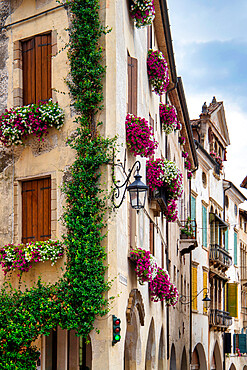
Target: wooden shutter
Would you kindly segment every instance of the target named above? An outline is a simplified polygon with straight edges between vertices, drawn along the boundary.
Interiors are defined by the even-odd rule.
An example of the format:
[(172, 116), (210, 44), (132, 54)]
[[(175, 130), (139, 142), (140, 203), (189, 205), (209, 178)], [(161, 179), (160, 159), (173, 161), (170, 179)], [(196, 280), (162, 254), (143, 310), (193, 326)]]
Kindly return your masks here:
[(154, 224), (150, 219), (150, 252), (153, 256), (155, 252), (154, 247)]
[(38, 103), (39, 100), (47, 100), (52, 97), (51, 84), (51, 34), (47, 34), (45, 35), (39, 35), (27, 41), (22, 42), (22, 51), (23, 73), (23, 105), (34, 103)]
[(224, 349), (225, 353), (231, 353), (231, 333), (224, 333)]
[(130, 203), (128, 203), (129, 217), (129, 246), (133, 248), (137, 247), (136, 246), (136, 242), (135, 240), (136, 234), (136, 211), (132, 208)]
[(205, 206), (202, 206), (202, 242), (203, 246), (207, 247), (207, 210)]
[(196, 311), (197, 309), (197, 267), (193, 266), (192, 267), (192, 310)]
[(237, 234), (238, 233), (234, 232), (234, 265), (237, 265), (238, 261), (237, 256)]
[(228, 227), (225, 231), (225, 250), (228, 251)]
[[(208, 275), (206, 271), (203, 271), (203, 290), (204, 288), (203, 293), (203, 298), (205, 298), (207, 291), (207, 283)], [(207, 314), (207, 309), (206, 304), (204, 301), (203, 308), (203, 313)]]
[(240, 352), (241, 354), (245, 354), (246, 352), (246, 334), (238, 334), (238, 347), (240, 350)]
[(228, 302), (228, 311), (231, 317), (238, 317), (238, 284), (236, 283), (227, 283)]
[(25, 243), (32, 241), (37, 241), (48, 240), (51, 236), (51, 179), (49, 178), (37, 180), (28, 181), (22, 182), (22, 242)]
[(147, 47), (148, 51), (150, 49), (152, 49), (152, 25), (148, 25), (150, 26), (147, 26)]
[(128, 113), (133, 113), (131, 114), (137, 115), (137, 85), (138, 71), (137, 66), (138, 64), (137, 59), (133, 58), (128, 55)]

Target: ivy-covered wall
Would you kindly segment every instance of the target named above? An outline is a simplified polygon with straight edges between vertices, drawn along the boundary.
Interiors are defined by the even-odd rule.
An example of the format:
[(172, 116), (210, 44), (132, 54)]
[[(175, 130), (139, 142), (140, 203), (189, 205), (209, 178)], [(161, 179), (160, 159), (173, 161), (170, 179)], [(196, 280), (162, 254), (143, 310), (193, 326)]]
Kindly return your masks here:
[(109, 211), (108, 206), (108, 197), (101, 188), (100, 181), (102, 166), (106, 165), (112, 157), (113, 140), (103, 138), (97, 132), (97, 123), (94, 116), (100, 108), (103, 99), (102, 90), (102, 78), (106, 69), (102, 64), (102, 50), (98, 40), (106, 31), (101, 25), (99, 18), (99, 5), (98, 0), (73, 0), (68, 2), (70, 17), (68, 56), (70, 63), (70, 77), (68, 81), (71, 97), (76, 113), (75, 123), (78, 128), (69, 144), (75, 153), (75, 160), (68, 170), (63, 190), (66, 198), (66, 205), (63, 219), (67, 231), (63, 238), (67, 254), (67, 259), (64, 274), (56, 284), (44, 284), (41, 280), (32, 287), (23, 291), (11, 289), (6, 283), (0, 292), (0, 369), (36, 369), (36, 364), (39, 354), (33, 343), (40, 335), (47, 335), (59, 325), (63, 329), (75, 329), (79, 335), (86, 337), (93, 328), (95, 316), (102, 316), (107, 312), (108, 306), (105, 294), (109, 288), (109, 283), (105, 281), (105, 263), (104, 236), (105, 220)]

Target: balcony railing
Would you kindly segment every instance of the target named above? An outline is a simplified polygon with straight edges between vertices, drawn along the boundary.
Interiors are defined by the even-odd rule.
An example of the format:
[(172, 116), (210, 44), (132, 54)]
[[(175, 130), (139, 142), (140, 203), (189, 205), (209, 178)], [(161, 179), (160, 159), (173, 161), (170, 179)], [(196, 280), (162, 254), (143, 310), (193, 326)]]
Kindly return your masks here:
[(232, 318), (229, 314), (229, 312), (223, 311), (216, 309), (210, 309), (210, 325), (216, 327), (217, 327), (220, 329), (225, 329), (232, 325)]
[(188, 219), (189, 220), (181, 220), (180, 223), (181, 224), (180, 231), (180, 239), (196, 239), (197, 231), (197, 227), (196, 220), (192, 220)]
[(228, 252), (217, 244), (210, 244), (210, 256), (209, 254), (210, 263), (216, 265), (220, 265), (224, 270), (228, 269), (231, 265), (232, 263), (232, 259)]

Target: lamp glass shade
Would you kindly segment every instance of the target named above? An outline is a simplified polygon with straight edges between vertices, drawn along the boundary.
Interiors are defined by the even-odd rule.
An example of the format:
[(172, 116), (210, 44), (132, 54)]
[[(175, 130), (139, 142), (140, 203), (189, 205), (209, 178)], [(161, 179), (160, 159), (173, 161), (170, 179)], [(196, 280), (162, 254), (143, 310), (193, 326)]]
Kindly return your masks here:
[(207, 292), (205, 296), (202, 300), (203, 301), (206, 308), (207, 309), (209, 309), (211, 301), (212, 300), (208, 297)]
[(135, 180), (133, 183), (128, 186), (127, 190), (129, 191), (130, 197), (130, 201), (132, 208), (138, 210), (142, 208), (144, 208), (145, 204), (146, 196), (148, 188), (148, 186), (146, 185), (140, 180), (141, 178), (138, 171), (137, 170), (137, 174), (134, 176)]

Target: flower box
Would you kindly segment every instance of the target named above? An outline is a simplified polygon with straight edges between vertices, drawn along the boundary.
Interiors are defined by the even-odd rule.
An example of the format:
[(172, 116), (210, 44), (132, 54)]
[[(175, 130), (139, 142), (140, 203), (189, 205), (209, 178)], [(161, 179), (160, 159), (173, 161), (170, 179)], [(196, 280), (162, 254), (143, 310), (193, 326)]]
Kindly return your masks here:
[(41, 140), (43, 140), (43, 136), (47, 134), (49, 127), (55, 127), (56, 129), (60, 129), (64, 122), (64, 114), (62, 110), (58, 105), (58, 103), (54, 103), (50, 100), (46, 102), (41, 101), (37, 104), (32, 104), (7, 110), (0, 116), (0, 141), (7, 147), (13, 145), (17, 145), (22, 144), (27, 137), (32, 134), (36, 136)]
[(177, 130), (178, 126), (177, 116), (177, 112), (175, 107), (169, 104), (166, 104), (160, 103), (159, 109), (160, 115), (160, 122), (162, 126), (162, 129), (165, 133), (167, 135), (176, 130)]

